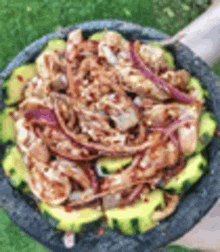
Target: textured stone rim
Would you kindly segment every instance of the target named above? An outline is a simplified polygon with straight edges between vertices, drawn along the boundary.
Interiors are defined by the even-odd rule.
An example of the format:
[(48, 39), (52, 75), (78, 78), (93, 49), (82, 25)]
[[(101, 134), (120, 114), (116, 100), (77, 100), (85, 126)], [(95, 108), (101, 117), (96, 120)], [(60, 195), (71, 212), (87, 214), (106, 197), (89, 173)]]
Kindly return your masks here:
[[(118, 235), (115, 231), (111, 231), (106, 235), (99, 236), (89, 227), (85, 229), (84, 235), (77, 235), (77, 243), (74, 249), (65, 249), (62, 239), (62, 233), (56, 235), (53, 229), (54, 226), (46, 219), (42, 218), (39, 212), (34, 209), (34, 204), (10, 186), (8, 178), (4, 176), (4, 172), (0, 168), (0, 204), (3, 204), (7, 210), (8, 215), (20, 228), (39, 242), (54, 251), (84, 251), (105, 252), (121, 251), (130, 252), (140, 251), (145, 252), (152, 251), (173, 241), (185, 234), (188, 231), (207, 213), (217, 200), (220, 193), (220, 169), (218, 169), (220, 162), (220, 139), (213, 140), (207, 151), (209, 159), (210, 175), (202, 178), (186, 196), (183, 202), (181, 202), (174, 214), (168, 218), (160, 222), (160, 225), (142, 235), (124, 236)], [(218, 79), (210, 70), (207, 64), (193, 54), (191, 50), (181, 44), (179, 48), (170, 47), (169, 49), (175, 54), (177, 67), (186, 69), (189, 73), (199, 78), (204, 86), (210, 91), (211, 100), (207, 107), (212, 110), (220, 123), (220, 101), (217, 100), (220, 95), (220, 86), (218, 83)], [(108, 28), (122, 33), (129, 38), (134, 39), (138, 39), (144, 42), (149, 40), (156, 41), (162, 40), (166, 34), (151, 28), (138, 25), (120, 20), (99, 20), (82, 23), (67, 28), (71, 30), (78, 29), (83, 29), (88, 35), (95, 31)], [(12, 60), (10, 62), (0, 75), (0, 86), (3, 81), (14, 68), (34, 58), (41, 50), (42, 46), (52, 38), (66, 38), (67, 34), (67, 29), (61, 29), (60, 32), (52, 33), (46, 35), (29, 45)], [(5, 149), (5, 145), (0, 145), (1, 152)], [(1, 108), (4, 102), (0, 101)]]

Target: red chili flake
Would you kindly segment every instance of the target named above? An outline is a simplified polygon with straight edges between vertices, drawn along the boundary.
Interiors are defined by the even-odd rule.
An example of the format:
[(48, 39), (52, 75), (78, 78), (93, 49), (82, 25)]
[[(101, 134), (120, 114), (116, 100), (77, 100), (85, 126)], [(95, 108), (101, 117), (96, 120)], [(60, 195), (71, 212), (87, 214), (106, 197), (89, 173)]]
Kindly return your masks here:
[(37, 88), (37, 83), (34, 83), (33, 86), (34, 89)]
[(100, 65), (102, 65), (107, 62), (106, 58), (101, 56), (99, 58), (98, 56), (97, 63)]
[(218, 131), (218, 127), (216, 127), (214, 134), (215, 137), (220, 137), (220, 132)]
[(13, 113), (15, 112), (9, 112), (9, 116), (13, 117)]
[(101, 228), (96, 232), (100, 235), (103, 235), (104, 234), (104, 230), (105, 229)]
[(73, 210), (71, 207), (67, 206), (65, 206), (65, 211), (68, 212), (72, 212)]
[(115, 94), (114, 98), (116, 102), (119, 102), (120, 98), (118, 93), (115, 93)]
[(17, 79), (21, 82), (24, 82), (24, 79), (22, 75), (17, 75)]
[(98, 46), (99, 42), (95, 40), (87, 40), (85, 41), (89, 47)]
[(105, 107), (103, 109), (104, 112), (108, 114), (109, 114), (110, 110), (110, 106), (109, 105), (105, 105)]

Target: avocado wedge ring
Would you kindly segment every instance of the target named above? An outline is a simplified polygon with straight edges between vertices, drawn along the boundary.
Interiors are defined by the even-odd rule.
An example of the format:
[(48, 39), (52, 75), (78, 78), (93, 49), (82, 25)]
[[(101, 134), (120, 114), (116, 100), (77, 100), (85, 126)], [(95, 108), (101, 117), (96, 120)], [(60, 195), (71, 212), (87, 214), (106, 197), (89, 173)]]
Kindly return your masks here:
[[(17, 150), (22, 156), (22, 160), (28, 168), (29, 177), (23, 179), (28, 183), (27, 187), (43, 202), (38, 204), (42, 212), (46, 212), (59, 221), (57, 228), (63, 230), (72, 229), (76, 232), (80, 232), (85, 224), (99, 219), (104, 214), (111, 229), (123, 234), (141, 234), (154, 227), (159, 221), (173, 213), (179, 203), (181, 194), (192, 185), (203, 175), (207, 167), (207, 159), (200, 153), (212, 139), (216, 126), (216, 120), (210, 112), (206, 111), (204, 117), (201, 111), (205, 103), (205, 97), (197, 94), (193, 84), (188, 88), (190, 77), (185, 71), (176, 71), (166, 58), (161, 50), (154, 53), (159, 57), (155, 60), (151, 51), (152, 46), (142, 46), (138, 41), (132, 44), (123, 39), (122, 46), (117, 39), (118, 46), (127, 47), (129, 54), (124, 56), (118, 48), (108, 48), (106, 41), (84, 40), (78, 42), (79, 50), (75, 56), (71, 48), (73, 41), (81, 36), (77, 29), (74, 33), (70, 33), (65, 47), (54, 48), (43, 51), (35, 62), (38, 74), (27, 80), (24, 87), (22, 100), (14, 100), (10, 105), (17, 110), (11, 114), (5, 113), (3, 118), (14, 118), (16, 125), (16, 140), (12, 133), (6, 140), (16, 141)], [(14, 157), (10, 156), (4, 167), (14, 175), (19, 174), (11, 161)], [(199, 124), (200, 120), (205, 122), (208, 117), (213, 128), (208, 139), (207, 134), (207, 128)], [(157, 84), (148, 97), (146, 75)], [(190, 146), (184, 142), (183, 134), (188, 134), (197, 140)], [(121, 55), (116, 61), (120, 61), (118, 70), (112, 50), (116, 56)], [(134, 71), (128, 79), (126, 74), (129, 67)], [(121, 117), (120, 110), (127, 114), (131, 120)], [(181, 79), (183, 83), (175, 83), (176, 74)], [(89, 95), (100, 87), (104, 87), (99, 92), (93, 93), (94, 97)], [(74, 73), (74, 56), (80, 62), (76, 64)], [(123, 57), (130, 57), (131, 61), (127, 61), (123, 62)], [(25, 132), (27, 138), (23, 140), (21, 132)], [(195, 129), (199, 134), (199, 139), (194, 136)], [(180, 177), (179, 182), (175, 184), (173, 179)], [(140, 209), (144, 209), (143, 213), (136, 214)], [(101, 57), (101, 62), (92, 60)], [(193, 173), (189, 166), (197, 169)], [(3, 133), (8, 131), (2, 125)], [(142, 51), (146, 58), (139, 55)], [(108, 33), (117, 37), (117, 33)], [(102, 56), (96, 53), (100, 49)], [(160, 159), (154, 158), (159, 153)], [(175, 145), (179, 143), (180, 151)], [(50, 59), (47, 66), (46, 58)], [(159, 117), (165, 112), (165, 117)], [(106, 104), (110, 107), (106, 111)], [(166, 113), (170, 114), (167, 120)], [(67, 47), (70, 51), (67, 55)], [(59, 198), (55, 197), (58, 192)], [(156, 112), (161, 113), (155, 116)]]

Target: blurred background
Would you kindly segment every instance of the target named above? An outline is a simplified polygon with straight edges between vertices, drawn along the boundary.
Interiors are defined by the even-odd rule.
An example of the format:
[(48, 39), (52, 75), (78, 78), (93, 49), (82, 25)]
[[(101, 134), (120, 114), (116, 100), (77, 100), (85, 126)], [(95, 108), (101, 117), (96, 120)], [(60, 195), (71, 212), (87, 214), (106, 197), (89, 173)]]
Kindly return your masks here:
[[(0, 46), (0, 71), (4, 69), (8, 62), (30, 43), (46, 34), (54, 31), (59, 27), (63, 27), (90, 20), (105, 19), (112, 19), (117, 18), (139, 24), (143, 26), (149, 26), (160, 30), (169, 35), (173, 35), (178, 31), (183, 28), (201, 14), (210, 6), (212, 0), (135, 0), (95, 0), (91, 1), (85, 0), (58, 0), (34, 0), (30, 1), (26, 0), (0, 0), (0, 29), (1, 33)], [(34, 251), (39, 252), (50, 251), (44, 247), (18, 229), (14, 223), (9, 219), (4, 211), (0, 209), (0, 248), (1, 252), (27, 252)], [(166, 249), (169, 252), (199, 251), (197, 250), (189, 250), (175, 246), (170, 246)], [(212, 69), (216, 74), (220, 76), (220, 62), (217, 62)]]

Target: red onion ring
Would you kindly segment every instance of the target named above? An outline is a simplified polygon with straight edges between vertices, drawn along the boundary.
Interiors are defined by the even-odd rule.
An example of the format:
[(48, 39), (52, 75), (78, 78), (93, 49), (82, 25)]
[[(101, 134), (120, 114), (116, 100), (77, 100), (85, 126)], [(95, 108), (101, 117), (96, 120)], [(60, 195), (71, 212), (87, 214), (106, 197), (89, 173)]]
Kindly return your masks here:
[(134, 42), (130, 42), (130, 56), (134, 65), (139, 67), (138, 68), (140, 69), (147, 79), (149, 79), (155, 83), (156, 84), (162, 87), (166, 92), (170, 92), (177, 100), (185, 102), (192, 102), (193, 100), (194, 99), (190, 96), (184, 93), (179, 91), (178, 89), (170, 87), (167, 82), (166, 82), (162, 80), (152, 72), (149, 68), (145, 66), (143, 62), (137, 55), (134, 50)]

